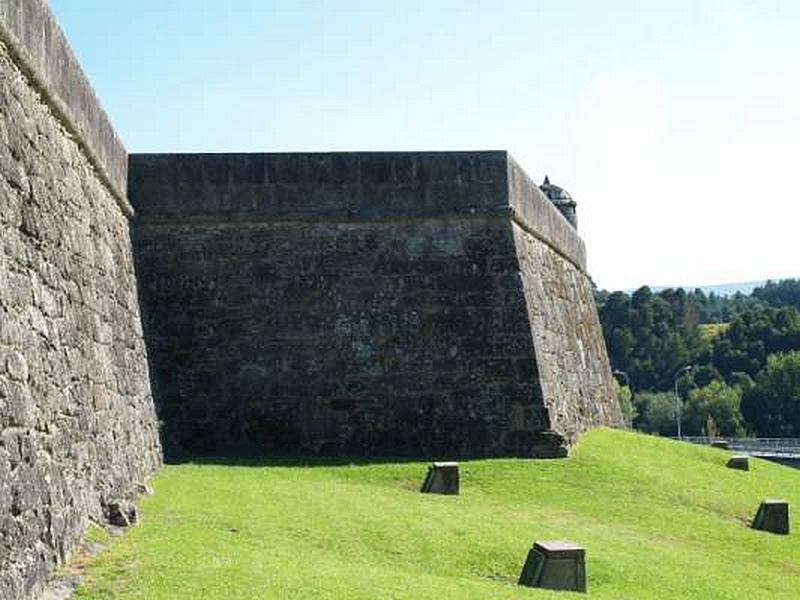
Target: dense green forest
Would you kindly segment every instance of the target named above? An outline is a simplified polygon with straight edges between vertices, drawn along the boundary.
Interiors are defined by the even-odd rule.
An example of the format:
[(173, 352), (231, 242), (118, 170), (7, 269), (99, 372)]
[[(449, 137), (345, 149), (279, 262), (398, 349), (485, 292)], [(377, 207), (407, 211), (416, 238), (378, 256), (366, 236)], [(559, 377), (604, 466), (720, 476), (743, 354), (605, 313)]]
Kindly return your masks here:
[(630, 424), (639, 429), (663, 435), (676, 435), (677, 429), (675, 390), (680, 398), (682, 435), (743, 435), (800, 437), (800, 278), (775, 282), (769, 281), (746, 296), (740, 293), (730, 296), (706, 294), (701, 290), (667, 289), (656, 292), (645, 286), (631, 293), (597, 291), (596, 301), (611, 364), (621, 384), (620, 400)]

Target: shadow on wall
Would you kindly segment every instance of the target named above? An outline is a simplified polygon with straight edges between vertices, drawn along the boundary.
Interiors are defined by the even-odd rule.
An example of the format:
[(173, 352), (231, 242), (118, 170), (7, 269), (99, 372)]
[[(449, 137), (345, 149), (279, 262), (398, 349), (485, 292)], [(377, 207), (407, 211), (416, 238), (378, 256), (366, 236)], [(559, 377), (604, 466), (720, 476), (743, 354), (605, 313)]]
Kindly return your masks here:
[(507, 157), (506, 153), (461, 153), (132, 156), (130, 196), (138, 212), (133, 225), (138, 288), (156, 401), (164, 425), (163, 440), (168, 459), (186, 455), (345, 455), (470, 457), (565, 455), (565, 441), (552, 432), (539, 387), (539, 373), (508, 208)]
[[(190, 456), (186, 455), (168, 460), (165, 464), (172, 465), (203, 465), (226, 466), (261, 468), (295, 468), (318, 467), (342, 467), (399, 464), (415, 464), (428, 465), (432, 463), (457, 459), (462, 460), (483, 460), (487, 457), (441, 456), (437, 455), (423, 456), (322, 456), (238, 456), (204, 455)], [(532, 460), (555, 460), (561, 457), (542, 457), (538, 458), (522, 457)], [(425, 474), (421, 471), (421, 482)]]
[(129, 195), (137, 211), (133, 226), (138, 288), (156, 398), (164, 428), (164, 446), (169, 457), (200, 454), (246, 455), (507, 456), (562, 456), (586, 427), (621, 421), (585, 267), (585, 250), (574, 229), (505, 152), (389, 153), (157, 155), (131, 155)]

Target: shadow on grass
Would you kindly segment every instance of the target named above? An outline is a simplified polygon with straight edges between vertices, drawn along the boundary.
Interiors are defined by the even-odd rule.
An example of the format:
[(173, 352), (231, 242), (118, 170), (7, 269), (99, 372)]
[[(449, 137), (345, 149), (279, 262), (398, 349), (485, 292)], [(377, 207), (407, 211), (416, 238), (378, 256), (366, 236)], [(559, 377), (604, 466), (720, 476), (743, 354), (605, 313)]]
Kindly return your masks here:
[[(431, 458), (401, 456), (393, 457), (324, 456), (236, 456), (214, 455), (199, 455), (195, 456), (165, 457), (165, 465), (182, 465), (191, 464), (225, 466), (250, 467), (261, 468), (265, 467), (282, 468), (327, 467), (362, 466), (389, 464), (427, 463), (446, 459), (441, 457)], [(460, 460), (470, 460), (465, 457)]]
[[(302, 453), (301, 449), (288, 447), (259, 448), (250, 445), (219, 447), (212, 442), (188, 448), (164, 436), (162, 431), (162, 444), (165, 456), (165, 463), (171, 465), (194, 464), (255, 467), (324, 467), (382, 465), (388, 464), (429, 463), (443, 461), (470, 461), (492, 459), (514, 459), (547, 460), (567, 457), (566, 449), (552, 443), (552, 436), (545, 433), (534, 436), (538, 443), (534, 445), (537, 450), (513, 451), (498, 454), (475, 451), (464, 451), (464, 444), (454, 444), (450, 447), (403, 448), (394, 454), (372, 454), (366, 449), (325, 448), (318, 453)], [(458, 445), (461, 451), (453, 448)], [(517, 443), (518, 448), (525, 447)]]
[(429, 465), (435, 462), (464, 462), (484, 460), (510, 460), (549, 461), (562, 460), (567, 457), (496, 456), (472, 455), (455, 456), (451, 455), (427, 456), (384, 456), (376, 457), (354, 456), (302, 456), (298, 455), (270, 456), (201, 455), (184, 455), (180, 456), (167, 456), (164, 461), (166, 465), (185, 465), (189, 464), (261, 468), (265, 467), (280, 468), (342, 467), (399, 464), (412, 464)]

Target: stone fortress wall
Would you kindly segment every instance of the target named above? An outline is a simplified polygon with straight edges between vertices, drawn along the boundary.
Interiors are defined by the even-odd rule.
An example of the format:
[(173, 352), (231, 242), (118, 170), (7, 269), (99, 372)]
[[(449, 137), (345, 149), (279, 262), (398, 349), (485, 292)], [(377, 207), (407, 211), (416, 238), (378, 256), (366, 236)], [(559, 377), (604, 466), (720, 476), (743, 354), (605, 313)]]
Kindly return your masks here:
[[(0, 5), (0, 599), (37, 598), (49, 571), (69, 554), (90, 520), (104, 522), (115, 505), (132, 498), (161, 463), (162, 443), (172, 455), (278, 453), (443, 456), (558, 456), (589, 426), (622, 423), (586, 270), (584, 245), (576, 233), (506, 152), (181, 155), (127, 155), (44, 0), (1, 0)], [(155, 407), (165, 425), (160, 433)]]
[(595, 425), (622, 422), (586, 270), (584, 246), (576, 232), (505, 152), (383, 153), (131, 155), (128, 194), (135, 208), (134, 241), (145, 334), (150, 352), (155, 397), (165, 423), (164, 444), (174, 454), (342, 453), (363, 455), (562, 456), (581, 431)]
[(139, 315), (128, 220), (130, 206), (125, 199), (127, 156), (43, 0), (3, 0), (0, 4), (0, 599), (36, 598), (50, 570), (70, 553), (91, 519), (103, 522), (112, 503), (131, 498), (136, 488), (161, 464), (161, 452)]

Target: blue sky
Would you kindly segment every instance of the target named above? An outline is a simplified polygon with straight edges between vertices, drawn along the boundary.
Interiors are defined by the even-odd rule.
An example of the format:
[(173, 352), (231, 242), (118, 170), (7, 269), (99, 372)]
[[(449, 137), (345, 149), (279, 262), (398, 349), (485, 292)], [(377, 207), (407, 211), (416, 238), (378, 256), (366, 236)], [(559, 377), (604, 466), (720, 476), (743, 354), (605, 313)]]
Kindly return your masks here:
[(587, 244), (590, 271), (598, 286), (613, 289), (650, 285), (690, 285), (800, 276), (800, 263), (795, 254), (800, 207), (800, 76), (800, 3), (793, 0), (597, 1), (472, 1), (233, 0), (50, 0), (50, 4), (129, 152), (507, 149), (536, 181), (546, 176), (571, 192), (578, 203), (580, 232)]

